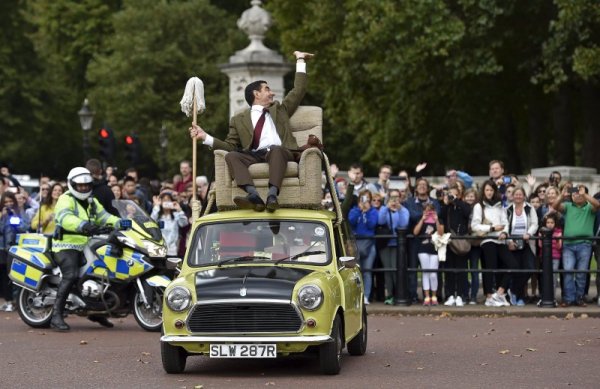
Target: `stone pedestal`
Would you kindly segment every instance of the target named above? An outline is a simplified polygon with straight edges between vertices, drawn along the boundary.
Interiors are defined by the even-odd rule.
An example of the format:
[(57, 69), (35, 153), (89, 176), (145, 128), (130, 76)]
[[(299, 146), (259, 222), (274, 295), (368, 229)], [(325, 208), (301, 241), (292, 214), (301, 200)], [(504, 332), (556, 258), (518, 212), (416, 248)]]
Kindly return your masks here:
[(293, 69), (294, 65), (286, 63), (281, 55), (265, 46), (263, 42), (264, 35), (272, 23), (270, 15), (261, 6), (262, 2), (258, 0), (252, 0), (252, 7), (244, 12), (238, 22), (238, 27), (246, 33), (250, 40), (250, 44), (242, 50), (238, 51), (229, 59), (229, 63), (220, 65), (221, 71), (229, 76), (230, 116), (243, 109), (247, 109), (248, 105), (244, 96), (244, 89), (249, 83), (258, 80), (263, 80), (267, 82), (274, 93), (276, 100), (281, 100), (285, 93), (283, 82), (283, 76)]

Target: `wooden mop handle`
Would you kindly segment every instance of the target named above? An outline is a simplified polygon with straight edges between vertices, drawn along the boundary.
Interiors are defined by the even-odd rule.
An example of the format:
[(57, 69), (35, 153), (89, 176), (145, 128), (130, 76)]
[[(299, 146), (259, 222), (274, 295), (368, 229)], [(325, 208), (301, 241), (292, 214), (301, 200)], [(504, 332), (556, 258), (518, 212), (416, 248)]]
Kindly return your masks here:
[[(196, 185), (197, 167), (197, 138), (193, 136), (192, 143), (192, 187), (193, 191), (192, 200), (195, 201), (197, 200), (197, 189)], [(197, 125), (197, 110), (196, 93), (194, 89), (193, 100), (193, 122), (192, 120), (193, 125)]]

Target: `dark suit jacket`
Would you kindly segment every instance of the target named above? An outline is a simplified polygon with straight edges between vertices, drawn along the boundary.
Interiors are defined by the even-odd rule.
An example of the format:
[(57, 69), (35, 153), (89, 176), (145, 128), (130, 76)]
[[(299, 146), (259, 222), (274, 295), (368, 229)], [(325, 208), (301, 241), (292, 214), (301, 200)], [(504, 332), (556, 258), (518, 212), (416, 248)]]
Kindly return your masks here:
[[(290, 126), (289, 119), (297, 109), (305, 94), (307, 82), (307, 73), (297, 72), (295, 73), (294, 87), (281, 102), (275, 101), (269, 108), (269, 112), (276, 127), (277, 132), (282, 142), (282, 146), (288, 149), (297, 149), (298, 147), (296, 140), (292, 133)], [(250, 108), (233, 116), (230, 121), (229, 132), (224, 141), (214, 138), (213, 148), (229, 151), (233, 151), (241, 149), (250, 150), (254, 129), (251, 120)]]

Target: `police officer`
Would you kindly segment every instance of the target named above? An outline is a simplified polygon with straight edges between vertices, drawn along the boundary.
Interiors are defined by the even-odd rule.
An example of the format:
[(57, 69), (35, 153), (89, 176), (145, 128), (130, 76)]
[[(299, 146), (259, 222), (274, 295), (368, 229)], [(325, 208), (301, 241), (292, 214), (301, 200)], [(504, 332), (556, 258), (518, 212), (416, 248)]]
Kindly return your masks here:
[[(58, 288), (51, 321), (51, 327), (59, 331), (67, 331), (71, 328), (64, 322), (63, 315), (65, 304), (70, 291), (77, 278), (80, 263), (83, 259), (83, 249), (88, 240), (89, 236), (99, 232), (100, 226), (109, 225), (115, 225), (119, 222), (119, 218), (106, 212), (97, 199), (91, 197), (93, 179), (89, 170), (83, 167), (75, 167), (68, 173), (68, 191), (60, 196), (55, 207), (55, 220), (57, 228), (57, 235), (53, 240), (52, 251), (62, 273), (62, 278)], [(114, 325), (103, 316), (90, 316), (89, 319), (109, 328)]]

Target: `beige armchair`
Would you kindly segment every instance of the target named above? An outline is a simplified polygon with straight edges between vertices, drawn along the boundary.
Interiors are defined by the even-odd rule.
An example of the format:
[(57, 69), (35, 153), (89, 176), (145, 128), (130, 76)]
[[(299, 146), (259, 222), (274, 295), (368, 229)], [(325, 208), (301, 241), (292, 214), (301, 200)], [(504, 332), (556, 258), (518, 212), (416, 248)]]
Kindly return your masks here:
[[(322, 190), (321, 186), (322, 156), (321, 151), (316, 148), (309, 148), (303, 152), (299, 162), (288, 162), (284, 180), (278, 198), (281, 207), (302, 208), (313, 208), (317, 209), (321, 207)], [(247, 194), (238, 187), (229, 170), (225, 161), (226, 150), (215, 150), (215, 166), (216, 202), (219, 210), (230, 210), (236, 208), (232, 199), (236, 196), (243, 196)], [(314, 106), (300, 106), (290, 119), (291, 128), (299, 146), (305, 145), (310, 134), (316, 135), (322, 141), (322, 108)], [(249, 170), (253, 178), (256, 187), (263, 200), (268, 195), (268, 163), (258, 163), (250, 166)]]

